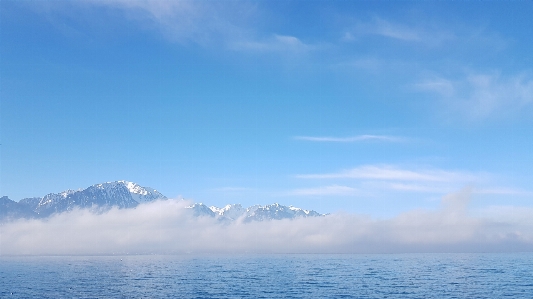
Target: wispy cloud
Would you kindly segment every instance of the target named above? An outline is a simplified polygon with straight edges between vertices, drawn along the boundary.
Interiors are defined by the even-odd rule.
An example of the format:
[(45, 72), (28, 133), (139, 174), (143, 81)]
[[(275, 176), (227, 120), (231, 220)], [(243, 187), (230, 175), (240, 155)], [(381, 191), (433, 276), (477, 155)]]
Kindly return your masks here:
[(290, 195), (301, 196), (322, 196), (326, 195), (331, 196), (343, 196), (356, 194), (357, 189), (351, 187), (339, 185), (329, 185), (331, 186), (326, 186), (314, 188), (295, 189), (287, 193)]
[(238, 1), (230, 4), (226, 3), (198, 1), (166, 1), (162, 0), (150, 1), (140, 0), (136, 1), (120, 0), (103, 1), (97, 0), (87, 0), (78, 6), (94, 6), (111, 8), (122, 13), (119, 17), (124, 17), (134, 21), (145, 28), (155, 29), (170, 41), (181, 43), (195, 43), (203, 45), (214, 45), (235, 51), (262, 52), (278, 52), (302, 54), (318, 47), (307, 43), (294, 36), (278, 34), (272, 34), (264, 39), (257, 36), (266, 36), (264, 32), (259, 32), (251, 24), (261, 15), (256, 3)]
[(406, 183), (396, 182), (394, 183), (387, 184), (382, 187), (393, 190), (400, 191), (414, 192), (435, 193), (445, 193), (450, 189), (438, 186), (433, 185), (412, 183)]
[(362, 179), (385, 180), (408, 181), (420, 181), (441, 182), (464, 181), (474, 181), (478, 178), (471, 174), (456, 171), (434, 170), (414, 170), (404, 169), (389, 165), (366, 165), (334, 173), (316, 174), (297, 175), (298, 178), (315, 179), (330, 179), (341, 178)]
[(56, 215), (46, 220), (23, 220), (2, 224), (1, 231), (0, 255), (64, 255), (119, 254), (220, 253), (354, 253), (397, 252), (503, 251), (533, 250), (533, 209), (514, 207), (506, 212), (496, 209), (491, 213), (483, 213), (490, 216), (472, 217), (468, 211), (469, 189), (460, 192), (443, 197), (441, 207), (436, 210), (413, 210), (385, 220), (376, 220), (366, 217), (348, 214), (333, 214), (323, 217), (317, 217), (259, 222), (222, 224), (211, 217), (194, 217), (184, 207), (188, 202), (171, 200), (143, 204), (134, 209), (113, 209), (105, 213), (95, 214), (85, 210), (76, 210)]
[[(533, 192), (529, 190), (518, 189), (499, 185), (495, 175), (488, 173), (481, 172), (475, 173), (457, 170), (449, 170), (430, 168), (404, 168), (393, 165), (365, 165), (353, 168), (330, 173), (306, 174), (300, 174), (295, 176), (296, 178), (335, 182), (337, 187), (342, 184), (348, 184), (358, 191), (351, 194), (356, 195), (364, 194), (369, 197), (385, 191), (394, 192), (426, 193), (441, 194), (445, 194), (466, 186), (471, 186), (471, 193), (479, 195), (533, 196)], [(303, 191), (301, 195), (306, 195)], [(312, 193), (310, 188), (309, 194)]]
[(346, 31), (343, 36), (343, 40), (347, 41), (351, 41), (356, 39), (362, 35), (378, 35), (390, 38), (407, 41), (419, 41), (421, 38), (419, 32), (409, 27), (398, 24), (394, 24), (390, 22), (384, 20), (380, 18), (376, 18), (371, 22), (365, 23), (361, 22), (356, 25), (354, 29), (350, 31)]
[[(50, 14), (54, 13), (74, 15), (82, 13), (87, 15), (87, 21), (99, 22), (103, 18), (113, 17), (126, 19), (143, 29), (156, 31), (169, 41), (180, 43), (194, 43), (203, 45), (214, 44), (218, 45), (240, 39), (250, 34), (250, 21), (257, 17), (256, 4), (248, 2), (238, 2), (226, 3), (194, 1), (137, 0), (133, 1), (125, 0), (87, 0), (85, 1), (56, 1), (37, 3), (32, 3), (32, 7), (36, 7), (40, 12)], [(94, 7), (107, 9), (108, 14), (94, 14)]]
[(382, 19), (377, 18), (369, 32), (386, 37), (407, 41), (420, 41), (421, 39), (420, 32), (406, 26), (399, 24), (395, 24)]
[(236, 187), (228, 186), (226, 187), (222, 187), (213, 189), (213, 191), (228, 192), (233, 192), (246, 191), (251, 190), (250, 188), (242, 187)]
[(497, 71), (492, 73), (476, 73), (470, 74), (464, 78), (455, 80), (438, 77), (425, 79), (419, 82), (414, 85), (416, 89), (433, 93), (437, 95), (452, 111), (456, 111), (469, 119), (476, 120), (482, 120), (496, 115), (509, 114), (513, 115), (520, 112), (522, 108), (533, 105), (533, 78), (525, 73), (507, 77), (500, 75)]
[(533, 192), (525, 190), (520, 189), (508, 188), (476, 188), (474, 189), (473, 189), (472, 193), (479, 194), (483, 194), (502, 195), (506, 195), (525, 196), (532, 196)]
[(259, 40), (255, 40), (235, 41), (229, 45), (230, 49), (241, 51), (268, 52), (300, 53), (306, 52), (315, 48), (315, 46), (310, 45), (303, 42), (299, 39), (297, 37), (284, 35), (274, 35), (267, 39)]
[(391, 136), (379, 135), (357, 135), (359, 136), (343, 137), (323, 137), (301, 136), (297, 136), (293, 139), (308, 141), (319, 142), (334, 142), (345, 143), (365, 141), (378, 141), (393, 142), (397, 142), (404, 141), (404, 138)]
[(355, 41), (364, 36), (373, 35), (384, 37), (389, 39), (412, 43), (423, 44), (430, 46), (440, 45), (444, 42), (455, 38), (455, 35), (447, 31), (436, 29), (432, 29), (428, 27), (417, 26), (404, 24), (383, 19), (384, 18), (375, 17), (371, 21), (365, 22), (361, 21), (359, 22), (349, 30), (345, 31), (342, 39), (345, 41)]
[(420, 90), (429, 91), (437, 93), (443, 96), (449, 97), (454, 95), (456, 91), (455, 84), (450, 80), (442, 78), (433, 78), (431, 79), (427, 79), (423, 81), (416, 83), (415, 87)]

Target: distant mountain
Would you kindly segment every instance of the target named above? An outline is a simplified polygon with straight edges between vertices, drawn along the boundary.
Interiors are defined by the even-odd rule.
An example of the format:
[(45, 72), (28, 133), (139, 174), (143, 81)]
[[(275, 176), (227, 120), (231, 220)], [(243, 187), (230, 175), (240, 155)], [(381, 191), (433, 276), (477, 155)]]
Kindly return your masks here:
[(290, 206), (286, 206), (276, 203), (264, 206), (256, 205), (244, 209), (240, 204), (225, 205), (222, 209), (214, 206), (209, 207), (201, 203), (196, 203), (187, 207), (187, 208), (192, 210), (195, 216), (204, 216), (213, 217), (225, 221), (232, 221), (239, 220), (244, 222), (257, 221), (271, 220), (292, 219), (302, 217), (313, 217), (324, 216), (324, 215), (312, 210), (306, 210)]
[[(86, 208), (98, 210), (104, 210), (112, 207), (125, 208), (134, 208), (139, 204), (159, 200), (164, 200), (168, 198), (151, 187), (144, 187), (132, 182), (123, 181), (108, 182), (94, 185), (82, 190), (68, 190), (58, 193), (51, 193), (42, 197), (26, 198), (16, 202), (4, 197), (0, 198), (0, 221), (21, 218), (44, 218), (56, 213), (70, 211), (76, 208), (82, 209)], [(262, 206), (258, 204), (244, 209), (240, 204), (233, 204), (220, 208), (213, 206), (209, 207), (201, 203), (196, 203), (187, 207), (197, 217), (206, 216), (215, 218), (222, 221), (241, 221), (245, 222), (254, 221), (289, 219), (301, 217), (311, 217), (324, 216), (314, 211), (276, 204)]]
[(38, 215), (28, 207), (22, 204), (16, 202), (10, 199), (6, 196), (0, 197), (0, 222), (21, 218), (36, 218)]
[(18, 203), (25, 206), (31, 210), (34, 210), (38, 205), (42, 198), (40, 197), (35, 197), (31, 198), (26, 198), (19, 201)]
[(91, 186), (83, 190), (73, 191), (75, 190), (67, 190), (60, 193), (51, 193), (41, 198), (30, 198), (22, 199), (19, 203), (35, 212), (40, 217), (46, 217), (52, 214), (69, 211), (75, 208), (108, 208), (112, 207), (125, 208), (131, 208), (136, 206), (141, 203), (168, 198), (153, 188), (143, 187), (135, 183), (124, 181), (117, 181), (115, 182), (108, 182)]

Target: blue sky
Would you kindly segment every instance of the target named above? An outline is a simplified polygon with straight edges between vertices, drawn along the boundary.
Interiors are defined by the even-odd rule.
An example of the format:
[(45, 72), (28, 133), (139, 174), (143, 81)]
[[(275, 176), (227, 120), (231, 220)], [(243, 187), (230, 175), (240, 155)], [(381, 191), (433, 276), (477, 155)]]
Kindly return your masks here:
[(533, 38), (533, 2), (419, 2), (277, 1), (175, 2), (87, 1), (71, 2), (1, 1), (0, 39), (1, 153), (1, 194), (16, 200), (69, 189), (77, 189), (105, 181), (128, 180), (160, 190), (163, 194), (221, 206), (231, 202), (246, 205), (280, 202), (328, 213), (339, 211), (389, 217), (408, 210), (438, 208), (442, 196), (465, 189), (469, 192), (472, 212), (502, 207), (533, 208)]

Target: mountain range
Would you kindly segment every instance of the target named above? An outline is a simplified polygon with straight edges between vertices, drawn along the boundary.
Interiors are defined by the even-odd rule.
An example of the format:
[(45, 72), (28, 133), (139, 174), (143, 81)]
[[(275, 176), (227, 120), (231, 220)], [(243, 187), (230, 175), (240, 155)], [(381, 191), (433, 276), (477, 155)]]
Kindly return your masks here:
[[(112, 207), (125, 208), (134, 208), (140, 204), (158, 200), (167, 200), (168, 198), (153, 188), (141, 186), (132, 182), (122, 180), (118, 181), (96, 184), (82, 190), (68, 190), (58, 193), (51, 193), (42, 197), (26, 198), (16, 202), (5, 196), (0, 198), (0, 222), (21, 218), (31, 219), (38, 218), (45, 218), (55, 214), (78, 209), (90, 209), (102, 211)], [(222, 208), (196, 203), (185, 207), (196, 217), (212, 217), (222, 221), (256, 221), (290, 219), (301, 217), (316, 217), (324, 215), (312, 210), (306, 210), (290, 206), (281, 205), (277, 203), (265, 206), (257, 205), (245, 208), (238, 204), (229, 204)]]
[(286, 206), (276, 203), (264, 206), (258, 205), (254, 205), (245, 209), (239, 204), (231, 204), (221, 208), (213, 206), (209, 207), (201, 203), (196, 203), (185, 208), (192, 209), (194, 216), (207, 216), (216, 218), (223, 221), (232, 221), (239, 220), (244, 222), (255, 221), (291, 219), (301, 217), (311, 217), (324, 216), (324, 215), (312, 210), (306, 210), (290, 206)]

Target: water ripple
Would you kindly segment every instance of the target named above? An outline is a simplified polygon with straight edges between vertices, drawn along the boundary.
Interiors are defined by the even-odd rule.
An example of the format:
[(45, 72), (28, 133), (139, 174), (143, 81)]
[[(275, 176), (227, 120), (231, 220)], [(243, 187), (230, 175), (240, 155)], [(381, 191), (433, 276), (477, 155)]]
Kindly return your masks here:
[(187, 255), (169, 256), (71, 257), (0, 257), (0, 298), (218, 298), (414, 298), (533, 298), (533, 253), (519, 254), (487, 254), (359, 255), (234, 255), (194, 256)]

